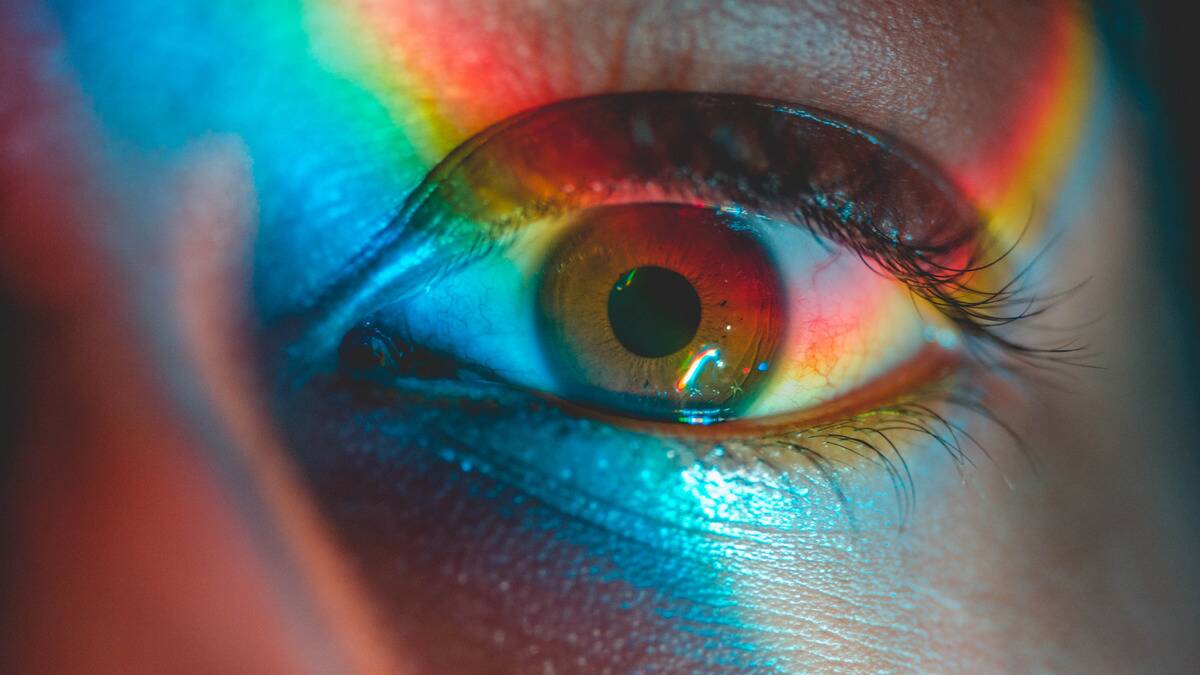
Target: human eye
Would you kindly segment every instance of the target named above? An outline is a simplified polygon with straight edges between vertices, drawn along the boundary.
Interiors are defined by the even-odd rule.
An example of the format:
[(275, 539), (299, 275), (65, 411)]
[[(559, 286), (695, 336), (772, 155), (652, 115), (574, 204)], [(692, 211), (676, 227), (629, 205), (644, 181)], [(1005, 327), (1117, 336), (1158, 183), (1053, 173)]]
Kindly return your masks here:
[(864, 412), (945, 376), (961, 352), (951, 290), (969, 274), (982, 233), (981, 220), (943, 177), (895, 143), (819, 113), (748, 97), (644, 92), (558, 103), (489, 129), (451, 154), (391, 225), (402, 232), (391, 246), (410, 251), (418, 240), (438, 266), (408, 268), (387, 250), (355, 272), (387, 280), (367, 303), (385, 303), (348, 336), (347, 353), (383, 349), (371, 362), (388, 363), (397, 375), (427, 372), (429, 356), (510, 384), (617, 418), (650, 422), (662, 434), (721, 423), (724, 432), (747, 436), (803, 426), (803, 421)]
[[(955, 462), (965, 462), (966, 414), (977, 414), (976, 380), (1008, 344), (992, 330), (1006, 320), (1008, 295), (983, 290), (1004, 270), (982, 216), (934, 166), (898, 141), (819, 111), (753, 97), (675, 92), (645, 92), (589, 97), (550, 104), (494, 124), (450, 153), (392, 215), (389, 224), (328, 294), (308, 331), (308, 351), (327, 354), (309, 367), (369, 396), (380, 419), (405, 417), (433, 405), (454, 411), (425, 416), (421, 436), (449, 462), (495, 475), (567, 510), (579, 511), (579, 496), (609, 499), (637, 517), (665, 518), (664, 508), (622, 488), (624, 477), (670, 491), (720, 490), (727, 476), (752, 476), (759, 489), (797, 501), (793, 527), (827, 508), (821, 529), (853, 527), (855, 512), (890, 490), (904, 520), (915, 489), (908, 463), (911, 452), (949, 451)], [(695, 498), (687, 498), (692, 526), (714, 526)], [(537, 431), (558, 429), (552, 452)], [(870, 487), (852, 499), (850, 485), (863, 478)], [(596, 466), (607, 468), (616, 482), (596, 481)], [(398, 428), (376, 442), (406, 438)], [(515, 418), (528, 427), (515, 435)], [(476, 412), (488, 400), (491, 414)]]
[[(977, 503), (957, 485), (962, 476), (1004, 480), (1015, 464), (1006, 415), (1027, 385), (1021, 360), (1058, 356), (1027, 342), (1029, 263), (1042, 240), (1019, 204), (1004, 214), (993, 209), (997, 146), (975, 144), (987, 115), (912, 112), (941, 104), (945, 90), (923, 90), (924, 70), (909, 78), (920, 95), (905, 109), (881, 76), (847, 85), (835, 63), (829, 79), (806, 79), (805, 58), (789, 69), (730, 65), (750, 52), (735, 44), (705, 65), (714, 80), (665, 76), (542, 90), (521, 78), (534, 60), (518, 56), (489, 81), (474, 70), (503, 40), (454, 36), (460, 48), (439, 52), (388, 13), (406, 14), (407, 4), (368, 3), (393, 36), (348, 55), (314, 37), (320, 72), (272, 79), (288, 106), (221, 110), (238, 127), (252, 157), (261, 223), (253, 260), (260, 346), (274, 424), (313, 497), (399, 642), (418, 643), (432, 670), (806, 670), (815, 663), (888, 662), (876, 645), (935, 653), (938, 646), (917, 631), (935, 576), (983, 517), (959, 518)], [(322, 17), (344, 14), (327, 6), (304, 24), (319, 32)], [(776, 87), (738, 78), (779, 71)], [(427, 88), (406, 67), (427, 66)], [(949, 551), (936, 565), (921, 565), (930, 552)], [(792, 43), (784, 29), (762, 45)], [(977, 72), (960, 90), (991, 81)], [(972, 108), (965, 93), (951, 107)]]
[[(938, 142), (922, 132), (853, 105), (826, 113), (814, 88), (782, 100), (768, 92), (716, 93), (713, 86), (663, 85), (627, 91), (568, 91), (510, 106), (495, 104), (420, 167), (424, 178), (370, 207), (380, 223), (324, 285), (292, 311), (265, 314), (263, 339), (280, 431), (311, 488), (399, 631), (443, 644), (428, 650), (443, 669), (483, 668), (492, 657), (513, 670), (600, 665), (617, 669), (794, 669), (845, 652), (868, 652), (877, 626), (911, 622), (904, 559), (921, 555), (909, 528), (930, 532), (957, 512), (945, 488), (974, 464), (1003, 476), (990, 462), (1017, 456), (994, 400), (1022, 388), (1025, 362), (1059, 358), (1058, 346), (1025, 342), (1024, 318), (1042, 309), (1027, 291), (1038, 239), (982, 199), (978, 177), (928, 152)], [(314, 177), (313, 192), (341, 179)], [(263, 277), (286, 276), (265, 265)]]

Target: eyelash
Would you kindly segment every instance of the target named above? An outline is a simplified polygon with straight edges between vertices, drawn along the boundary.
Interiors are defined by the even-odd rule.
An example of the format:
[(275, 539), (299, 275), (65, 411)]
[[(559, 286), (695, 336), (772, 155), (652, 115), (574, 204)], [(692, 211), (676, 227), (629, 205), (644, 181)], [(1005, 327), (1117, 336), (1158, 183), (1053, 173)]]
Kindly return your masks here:
[[(813, 468), (837, 497), (853, 525), (854, 511), (841, 486), (841, 473), (862, 471), (862, 463), (883, 469), (893, 490), (900, 526), (906, 523), (916, 504), (916, 483), (898, 435), (908, 435), (926, 439), (945, 452), (960, 473), (976, 465), (971, 452), (978, 452), (990, 460), (991, 454), (967, 429), (967, 424), (952, 421), (947, 413), (938, 412), (937, 407), (955, 408), (987, 422), (999, 429), (1024, 452), (1024, 446), (1019, 436), (995, 416), (975, 394), (976, 389), (965, 385), (983, 370), (972, 367), (952, 380), (935, 383), (923, 390), (906, 395), (886, 405), (845, 418), (755, 440), (754, 449), (757, 461), (780, 473), (787, 472), (783, 464), (803, 461)], [(781, 452), (780, 462), (774, 462), (771, 457)], [(837, 453), (847, 453), (847, 458), (836, 457)]]
[[(1003, 327), (1046, 314), (1058, 301), (1072, 292), (1042, 295), (1025, 282), (1032, 269), (1033, 263), (1008, 275), (1008, 279), (991, 292), (969, 284), (969, 278), (1002, 268), (1023, 241), (1020, 236), (1006, 249), (986, 258), (994, 246), (984, 238), (971, 242), (952, 242), (942, 247), (910, 246), (898, 241), (881, 243), (878, 238), (862, 235), (872, 229), (864, 224), (845, 220), (828, 210), (811, 209), (804, 212), (804, 223), (817, 234), (825, 235), (850, 249), (869, 267), (901, 282), (916, 296), (929, 303), (950, 320), (968, 337), (975, 338), (977, 348), (992, 347), (1007, 355), (1034, 361), (1043, 365), (1048, 363), (1075, 364), (1086, 349), (1070, 341), (1059, 345), (1043, 346), (1014, 340), (997, 332)], [(962, 266), (946, 266), (935, 262), (938, 254), (947, 254), (968, 245), (970, 252)]]
[[(781, 450), (809, 463), (839, 493), (835, 460), (821, 451), (817, 444), (829, 445), (880, 463), (893, 482), (902, 513), (909, 512), (916, 491), (899, 444), (889, 435), (898, 431), (913, 432), (927, 437), (947, 451), (959, 468), (970, 464), (969, 447), (988, 454), (960, 425), (951, 422), (934, 410), (936, 404), (956, 406), (976, 413), (1006, 429), (972, 393), (975, 388), (962, 386), (985, 373), (1010, 375), (1022, 361), (1065, 361), (1078, 350), (1070, 345), (1042, 348), (1015, 341), (1004, 334), (1003, 327), (1044, 313), (1054, 299), (1040, 301), (1024, 286), (1025, 270), (1021, 270), (995, 291), (987, 292), (971, 286), (971, 280), (1004, 268), (1011, 251), (1004, 251), (981, 263), (989, 242), (957, 236), (933, 243), (927, 239), (913, 245), (870, 224), (875, 211), (870, 205), (861, 211), (843, 197), (840, 201), (816, 191), (796, 209), (794, 222), (851, 250), (868, 266), (903, 283), (914, 295), (930, 303), (957, 326), (968, 343), (969, 361), (954, 384), (943, 383), (847, 418), (780, 433), (768, 433), (738, 441), (749, 451), (745, 458), (772, 467), (768, 456)], [(395, 356), (383, 353), (395, 349), (390, 336), (375, 333), (369, 338), (377, 341), (359, 363), (381, 362)], [(498, 237), (490, 241), (478, 240), (456, 261), (460, 264), (503, 239)], [(965, 261), (955, 266), (940, 261), (957, 255)], [(435, 183), (417, 191), (425, 196), (439, 186)], [(452, 363), (440, 362), (446, 372), (455, 370)], [(387, 386), (397, 386), (398, 381), (384, 377)], [(442, 260), (443, 267), (450, 267), (454, 262)], [(377, 372), (367, 378), (379, 381)]]

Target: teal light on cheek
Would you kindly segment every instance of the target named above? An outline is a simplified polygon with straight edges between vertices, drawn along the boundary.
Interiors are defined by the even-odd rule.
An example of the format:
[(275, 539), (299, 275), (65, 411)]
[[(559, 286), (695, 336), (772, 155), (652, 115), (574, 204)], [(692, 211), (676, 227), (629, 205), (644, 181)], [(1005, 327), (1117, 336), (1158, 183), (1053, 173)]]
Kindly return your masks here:
[[(838, 568), (849, 574), (856, 551), (860, 537), (852, 528), (894, 508), (890, 486), (876, 486), (843, 495), (845, 503), (828, 483), (813, 477), (777, 475), (767, 468), (741, 469), (726, 461), (720, 449), (710, 448), (706, 458), (693, 457), (686, 448), (588, 422), (571, 422), (572, 431), (520, 416), (491, 425), (477, 418), (478, 431), (456, 430), (455, 448), (441, 447), (437, 456), (459, 469), (513, 486), (541, 508), (531, 510), (518, 526), (531, 531), (552, 531), (566, 546), (584, 548), (597, 563), (596, 573), (578, 579), (584, 588), (616, 581), (670, 600), (657, 610), (672, 621), (671, 632), (709, 631), (712, 649), (737, 662), (763, 668), (779, 665), (796, 628), (813, 622), (793, 620), (808, 598), (827, 592), (851, 597), (874, 593), (889, 580), (884, 574), (868, 574), (861, 579), (831, 578)], [(534, 428), (554, 441), (532, 441), (520, 430)], [(874, 608), (866, 608), (864, 620), (873, 619)]]

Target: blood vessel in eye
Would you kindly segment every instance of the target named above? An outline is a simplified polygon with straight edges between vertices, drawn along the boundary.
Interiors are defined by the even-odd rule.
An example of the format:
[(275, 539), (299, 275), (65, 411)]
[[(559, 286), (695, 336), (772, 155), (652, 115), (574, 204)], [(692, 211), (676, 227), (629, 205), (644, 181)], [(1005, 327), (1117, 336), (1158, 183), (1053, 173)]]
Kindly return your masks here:
[(547, 257), (539, 287), (540, 332), (545, 350), (571, 396), (648, 419), (709, 423), (732, 417), (747, 404), (764, 381), (785, 327), (783, 285), (773, 259), (755, 234), (731, 217), (710, 208), (666, 203), (644, 203), (598, 207), (581, 212)]

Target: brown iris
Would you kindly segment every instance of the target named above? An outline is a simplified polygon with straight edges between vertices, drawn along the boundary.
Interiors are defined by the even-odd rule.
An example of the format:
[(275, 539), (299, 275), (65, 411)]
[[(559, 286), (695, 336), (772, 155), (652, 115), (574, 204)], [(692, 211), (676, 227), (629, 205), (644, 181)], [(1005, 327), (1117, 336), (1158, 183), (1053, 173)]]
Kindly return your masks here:
[(546, 352), (569, 395), (627, 414), (652, 419), (709, 423), (733, 415), (748, 402), (767, 376), (784, 327), (783, 287), (774, 262), (756, 235), (733, 218), (706, 207), (654, 203), (597, 207), (583, 212), (548, 256), (539, 287), (540, 329)]

